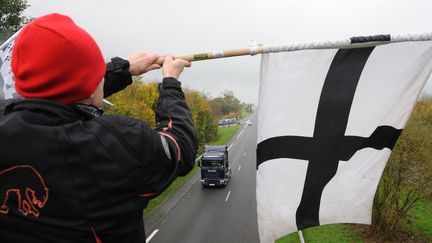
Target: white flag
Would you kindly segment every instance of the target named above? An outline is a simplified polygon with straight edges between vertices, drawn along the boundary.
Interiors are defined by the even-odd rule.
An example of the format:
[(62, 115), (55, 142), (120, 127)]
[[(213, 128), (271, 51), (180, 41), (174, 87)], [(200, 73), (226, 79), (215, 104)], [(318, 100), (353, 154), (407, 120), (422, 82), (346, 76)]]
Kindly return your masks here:
[(405, 42), (353, 49), (336, 49), (308, 50), (280, 53), (264, 54), (262, 58), (258, 114), (257, 163), (257, 203), (259, 234), (261, 242), (271, 242), (287, 234), (314, 226), (337, 223), (353, 223), (370, 224), (373, 199), (379, 180), (395, 143), (406, 123), (418, 96), (431, 72), (432, 66), (432, 41)]
[(13, 46), (15, 38), (17, 34), (13, 36), (3, 44), (0, 47), (0, 100), (20, 97), (18, 93), (16, 92), (14, 84), (14, 79), (13, 74), (11, 68), (11, 59)]

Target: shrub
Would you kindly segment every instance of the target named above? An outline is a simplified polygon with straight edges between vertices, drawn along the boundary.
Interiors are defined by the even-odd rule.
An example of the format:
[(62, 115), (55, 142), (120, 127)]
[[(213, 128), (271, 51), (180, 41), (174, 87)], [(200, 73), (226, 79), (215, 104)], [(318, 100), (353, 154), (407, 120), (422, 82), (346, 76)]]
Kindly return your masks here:
[(374, 201), (373, 230), (380, 233), (385, 238), (391, 239), (407, 229), (407, 222), (413, 218), (411, 212), (419, 200), (428, 199), (432, 199), (432, 154), (430, 150), (432, 149), (432, 99), (426, 99), (418, 102), (407, 124), (392, 153), (378, 188)]
[[(150, 126), (155, 127), (155, 112), (154, 112), (159, 94), (157, 90), (157, 82), (145, 83), (139, 78), (134, 78), (134, 82), (124, 90), (113, 95), (109, 99), (114, 105), (107, 110), (107, 114), (119, 114), (137, 118), (146, 121)], [(203, 93), (188, 89), (184, 89), (186, 101), (192, 113), (193, 122), (197, 132), (199, 146), (202, 148), (204, 144), (216, 139), (217, 127), (216, 119), (213, 117), (207, 97)]]

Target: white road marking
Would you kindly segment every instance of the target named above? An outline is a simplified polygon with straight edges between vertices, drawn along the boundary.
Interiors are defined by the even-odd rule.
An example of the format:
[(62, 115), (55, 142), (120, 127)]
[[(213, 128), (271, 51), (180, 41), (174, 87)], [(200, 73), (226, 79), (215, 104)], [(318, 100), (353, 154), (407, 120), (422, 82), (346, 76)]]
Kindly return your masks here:
[(150, 236), (146, 239), (146, 243), (150, 242), (151, 239), (158, 233), (159, 229), (155, 229)]
[(234, 144), (235, 141), (241, 136), (245, 129), (244, 127), (243, 129), (239, 134), (233, 141), (229, 147), (228, 148), (229, 151), (230, 149)]
[(245, 127), (239, 134), (236, 138), (237, 139), (242, 135), (245, 130)]
[(241, 167), (241, 165), (240, 165), (237, 170), (238, 171), (240, 171)]
[(225, 200), (227, 202), (229, 198), (231, 191), (229, 191)]
[(234, 144), (234, 141), (228, 148), (229, 151), (230, 149)]

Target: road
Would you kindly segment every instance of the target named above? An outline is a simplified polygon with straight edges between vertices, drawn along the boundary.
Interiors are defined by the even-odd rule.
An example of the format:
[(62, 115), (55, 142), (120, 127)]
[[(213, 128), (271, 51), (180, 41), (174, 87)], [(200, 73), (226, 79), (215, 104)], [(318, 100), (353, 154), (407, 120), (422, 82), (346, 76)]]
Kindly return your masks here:
[(151, 243), (168, 243), (172, 242), (181, 243), (194, 243), (233, 242), (237, 243), (246, 242), (248, 243), (259, 242), (257, 222), (255, 190), (256, 182), (256, 122), (252, 119), (252, 126), (243, 125), (234, 141), (229, 148), (229, 159), (233, 175), (231, 180), (226, 187), (218, 188), (203, 188), (198, 180), (198, 176), (193, 179), (190, 189), (184, 194), (170, 211), (165, 214), (159, 222), (154, 225), (146, 226), (147, 241)]

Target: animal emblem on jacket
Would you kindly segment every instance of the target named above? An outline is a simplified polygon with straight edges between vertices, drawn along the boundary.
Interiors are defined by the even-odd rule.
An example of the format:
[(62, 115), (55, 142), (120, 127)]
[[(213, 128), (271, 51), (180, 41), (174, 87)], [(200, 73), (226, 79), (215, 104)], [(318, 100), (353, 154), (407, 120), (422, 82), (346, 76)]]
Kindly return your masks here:
[(44, 180), (38, 171), (34, 167), (27, 165), (18, 165), (7, 169), (0, 170), (0, 214), (9, 214), (9, 207), (14, 199), (14, 193), (16, 196), (17, 206), (17, 210), (25, 216), (31, 215), (38, 218), (40, 214), (39, 209), (44, 207), (48, 199), (49, 191), (45, 184)]

